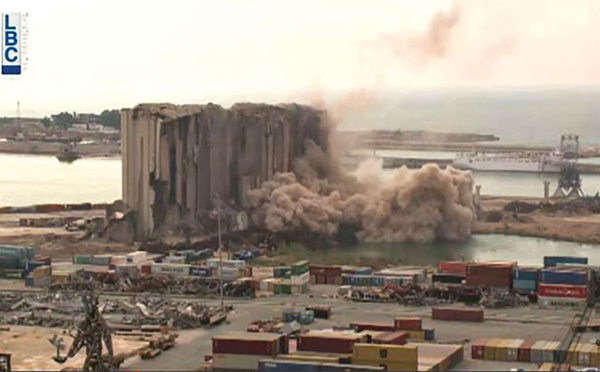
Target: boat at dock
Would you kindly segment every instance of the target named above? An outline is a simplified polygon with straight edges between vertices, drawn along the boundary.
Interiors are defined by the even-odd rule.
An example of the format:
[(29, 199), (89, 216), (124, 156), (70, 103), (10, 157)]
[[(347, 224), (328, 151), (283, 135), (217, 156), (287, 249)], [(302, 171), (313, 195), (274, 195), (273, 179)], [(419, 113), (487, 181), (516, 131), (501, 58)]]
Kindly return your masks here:
[(61, 152), (56, 156), (57, 158), (60, 162), (64, 162), (71, 163), (80, 158), (80, 156), (78, 152), (73, 148), (69, 147), (70, 148), (64, 148), (62, 152)]
[(561, 165), (565, 161), (562, 153), (557, 151), (549, 153), (534, 153), (530, 152), (516, 153), (458, 153), (452, 165), (457, 168), (462, 169), (477, 171), (508, 172), (552, 173), (559, 173), (561, 169)]

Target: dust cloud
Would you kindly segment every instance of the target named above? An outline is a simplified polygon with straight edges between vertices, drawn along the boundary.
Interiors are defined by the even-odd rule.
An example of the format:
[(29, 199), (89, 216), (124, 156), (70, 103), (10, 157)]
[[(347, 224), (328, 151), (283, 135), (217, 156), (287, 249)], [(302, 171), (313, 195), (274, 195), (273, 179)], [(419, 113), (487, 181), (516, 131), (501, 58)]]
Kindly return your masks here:
[(390, 181), (383, 180), (381, 161), (375, 159), (362, 163), (355, 175), (346, 174), (336, 166), (331, 157), (314, 144), (308, 143), (307, 155), (296, 160), (294, 173), (276, 174), (272, 181), (265, 182), (261, 188), (249, 191), (248, 196), (251, 206), (251, 216), (254, 224), (273, 232), (308, 231), (334, 237), (343, 223), (356, 226), (356, 239), (367, 242), (430, 242), (437, 240), (462, 241), (470, 236), (474, 212), (472, 196), (473, 179), (470, 173), (449, 168), (441, 169), (433, 163), (416, 170), (401, 167)]
[(386, 34), (368, 42), (360, 61), (362, 77), (368, 81), (332, 104), (326, 104), (321, 94), (312, 94), (312, 103), (327, 110), (330, 119), (326, 122), (329, 148), (323, 149), (310, 140), (305, 141), (305, 154), (295, 160), (292, 173), (277, 174), (259, 189), (249, 191), (250, 215), (255, 225), (274, 232), (308, 231), (334, 238), (343, 224), (356, 227), (356, 239), (367, 242), (431, 242), (435, 240), (463, 241), (470, 236), (474, 213), (472, 194), (473, 179), (471, 173), (448, 168), (441, 169), (434, 163), (415, 170), (404, 167), (398, 169), (391, 180), (383, 177), (381, 160), (373, 159), (361, 164), (354, 174), (344, 173), (336, 155), (340, 145), (335, 140), (336, 124), (342, 122), (347, 115), (365, 110), (375, 102), (380, 85), (384, 80), (384, 64), (373, 51), (391, 52), (394, 58), (411, 59), (419, 64), (446, 58), (451, 46), (451, 34), (461, 20), (460, 8), (455, 5), (447, 12), (441, 11), (434, 14), (425, 32), (417, 35)]

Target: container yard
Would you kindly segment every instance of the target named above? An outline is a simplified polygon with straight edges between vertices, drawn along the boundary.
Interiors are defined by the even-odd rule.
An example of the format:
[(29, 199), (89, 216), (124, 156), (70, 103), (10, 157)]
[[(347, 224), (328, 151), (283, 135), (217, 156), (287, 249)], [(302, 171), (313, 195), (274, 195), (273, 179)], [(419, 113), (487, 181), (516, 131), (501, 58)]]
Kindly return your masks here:
[[(592, 331), (600, 328), (595, 316), (587, 315), (588, 323), (573, 323), (596, 295), (598, 268), (588, 265), (586, 257), (545, 257), (539, 267), (519, 266), (518, 262), (497, 261), (479, 262), (443, 261), (428, 267), (405, 266), (381, 268), (323, 265), (302, 261), (286, 266), (265, 267), (253, 265), (251, 261), (229, 258), (221, 260), (206, 252), (154, 254), (143, 251), (122, 254), (76, 255), (69, 261), (36, 256), (35, 250), (25, 247), (5, 246), (1, 248), (3, 287), (11, 290), (3, 298), (5, 313), (0, 318), (0, 325), (27, 327), (71, 327), (78, 317), (59, 319), (76, 311), (76, 294), (67, 295), (69, 289), (80, 288), (89, 280), (101, 286), (104, 313), (115, 332), (143, 333), (144, 325), (169, 326), (184, 332), (209, 332), (212, 342), (198, 349), (207, 360), (206, 366), (218, 370), (249, 370), (282, 371), (297, 368), (304, 370), (397, 370), (442, 371), (454, 368), (478, 369), (520, 366), (534, 369), (541, 363), (581, 366), (599, 366)], [(178, 343), (177, 347), (163, 353), (147, 352), (144, 358), (132, 357), (126, 366), (161, 365), (194, 345)], [(220, 277), (223, 281), (225, 300), (234, 315), (226, 315), (229, 325), (220, 324), (218, 300)], [(583, 336), (564, 350), (568, 336), (567, 328), (577, 329)], [(491, 333), (489, 338), (482, 338), (482, 331)], [(165, 295), (179, 297), (166, 300)], [(31, 314), (39, 314), (33, 321)]]

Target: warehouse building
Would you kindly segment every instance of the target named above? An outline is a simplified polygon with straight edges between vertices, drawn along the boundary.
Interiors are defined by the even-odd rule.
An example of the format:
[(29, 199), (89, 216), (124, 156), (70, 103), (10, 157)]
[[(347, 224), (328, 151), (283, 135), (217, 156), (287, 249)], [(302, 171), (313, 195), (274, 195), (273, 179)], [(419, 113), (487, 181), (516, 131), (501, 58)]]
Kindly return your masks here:
[(246, 205), (246, 192), (259, 186), (278, 172), (287, 172), (292, 170), (294, 159), (304, 153), (306, 139), (310, 139), (323, 149), (327, 149), (328, 138), (323, 112), (311, 107), (292, 104), (280, 105), (252, 104), (242, 103), (226, 109), (214, 104), (200, 105), (144, 104), (122, 111), (122, 196), (125, 203), (136, 212), (136, 239), (145, 239), (162, 226), (173, 226), (183, 220), (201, 229), (214, 206), (217, 194), (227, 205), (241, 208)]

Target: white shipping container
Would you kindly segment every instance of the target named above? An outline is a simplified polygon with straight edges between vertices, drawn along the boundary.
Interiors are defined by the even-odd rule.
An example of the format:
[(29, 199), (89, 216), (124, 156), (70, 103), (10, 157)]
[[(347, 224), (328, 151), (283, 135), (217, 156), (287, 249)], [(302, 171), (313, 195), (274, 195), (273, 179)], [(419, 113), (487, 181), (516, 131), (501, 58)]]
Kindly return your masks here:
[(310, 278), (310, 276), (309, 272), (306, 272), (306, 273), (296, 276), (291, 276), (291, 281), (292, 285), (301, 285), (309, 282)]
[(138, 266), (134, 264), (122, 264), (120, 265), (116, 265), (115, 267), (115, 271), (118, 275), (129, 276), (131, 277), (140, 274), (140, 270)]
[(186, 257), (182, 256), (166, 256), (163, 261), (163, 262), (167, 263), (184, 264), (186, 263)]
[(553, 308), (557, 307), (566, 308), (580, 308), (584, 307), (587, 300), (586, 299), (576, 298), (549, 297), (549, 296), (538, 296), (538, 306), (541, 308)]
[(531, 363), (538, 363), (538, 364), (543, 362), (543, 356), (544, 349), (546, 345), (549, 342), (545, 341), (537, 341), (531, 348), (530, 355), (530, 359)]
[(254, 355), (232, 354), (213, 354), (213, 369), (218, 370), (258, 370), (258, 365), (259, 361), (265, 359), (269, 358), (264, 355)]
[(252, 277), (256, 279), (264, 279), (273, 277), (273, 268), (271, 267), (257, 267), (255, 265), (252, 269)]
[(111, 258), (111, 264), (118, 265), (122, 265), (127, 263), (127, 257), (124, 255), (113, 255)]
[[(245, 261), (241, 260), (225, 260), (225, 258), (222, 262), (222, 266), (224, 267), (228, 267), (237, 268), (237, 269), (245, 267), (246, 263)], [(221, 261), (217, 258), (212, 258), (214, 259), (208, 259), (207, 262), (207, 266), (216, 268), (219, 267), (219, 261)]]
[(146, 252), (144, 251), (135, 251), (137, 252), (132, 252), (127, 254), (126, 256), (128, 264), (129, 263), (138, 263), (142, 262), (146, 260)]
[(151, 274), (169, 275), (177, 277), (182, 277), (189, 276), (190, 269), (190, 265), (180, 264), (155, 263), (154, 263), (151, 267)]

